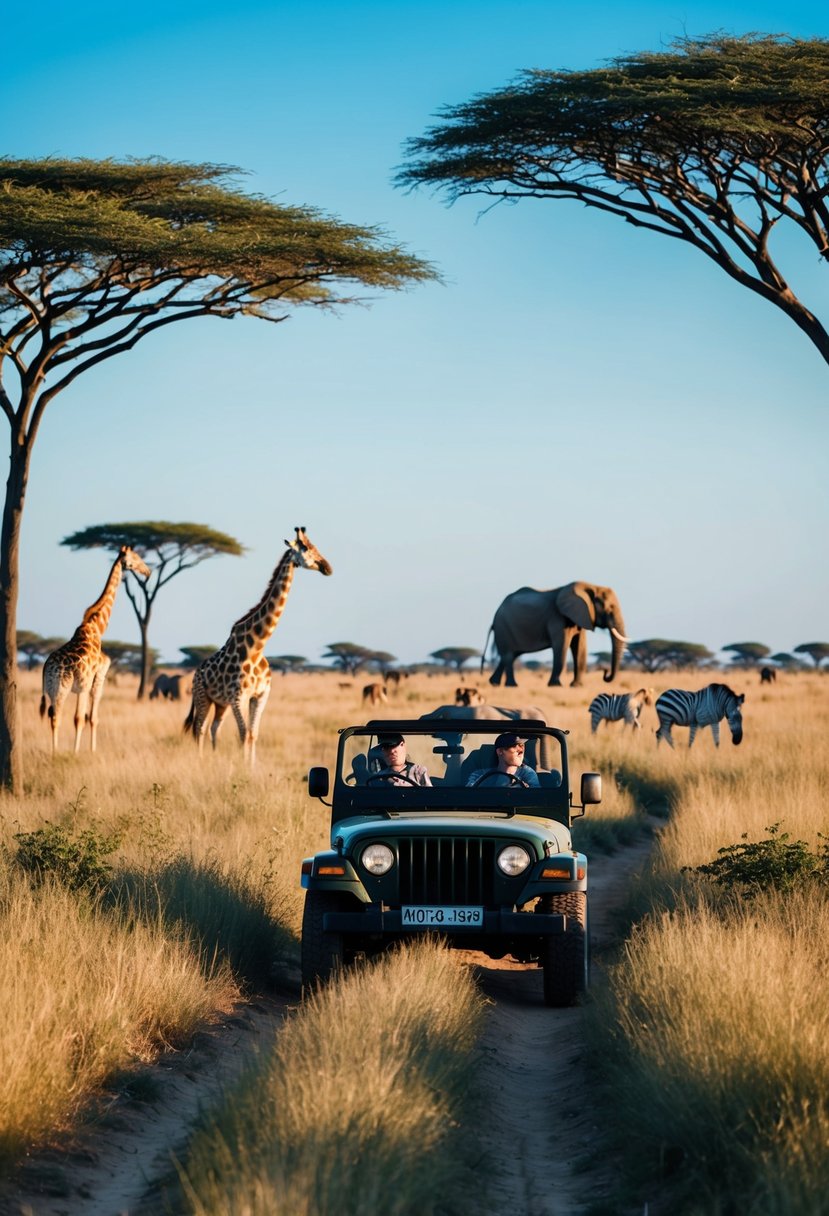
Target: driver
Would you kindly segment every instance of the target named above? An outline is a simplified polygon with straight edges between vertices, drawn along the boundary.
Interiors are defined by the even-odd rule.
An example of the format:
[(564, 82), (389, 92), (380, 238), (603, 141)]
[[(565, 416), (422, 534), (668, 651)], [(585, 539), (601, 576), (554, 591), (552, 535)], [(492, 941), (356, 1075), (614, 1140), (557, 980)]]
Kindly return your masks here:
[(482, 781), (488, 786), (506, 786), (520, 784), (526, 787), (539, 787), (540, 782), (534, 769), (524, 764), (525, 743), (518, 735), (508, 732), (498, 736), (494, 743), (497, 761), (497, 765), (490, 769), (480, 769), (472, 772), (466, 782), (467, 786), (475, 785)]
[(399, 734), (378, 735), (378, 744), (382, 750), (382, 761), (377, 761), (376, 777), (385, 779), (388, 784), (403, 786), (412, 784), (422, 786), (431, 786), (431, 780), (425, 767), (406, 759), (406, 745), (404, 737)]

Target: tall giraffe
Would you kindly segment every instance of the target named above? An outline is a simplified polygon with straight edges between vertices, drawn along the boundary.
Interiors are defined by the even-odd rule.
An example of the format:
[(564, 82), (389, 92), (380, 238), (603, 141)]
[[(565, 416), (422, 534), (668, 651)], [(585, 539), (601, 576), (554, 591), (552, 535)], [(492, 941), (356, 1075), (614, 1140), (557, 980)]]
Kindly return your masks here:
[(102, 594), (85, 612), (81, 624), (68, 642), (50, 654), (43, 666), (42, 679), (43, 693), (40, 704), (40, 717), (46, 715), (47, 697), (50, 702), (48, 711), (51, 727), (52, 755), (57, 751), (61, 707), (69, 693), (78, 694), (74, 719), (75, 731), (74, 751), (78, 753), (85, 721), (89, 721), (91, 750), (95, 752), (99, 701), (103, 693), (105, 680), (111, 661), (102, 651), (101, 640), (109, 621), (114, 601), (124, 570), (131, 570), (147, 578), (151, 572), (141, 558), (128, 546), (122, 546), (113, 564)]
[(261, 601), (233, 625), (227, 642), (216, 652), (201, 662), (194, 673), (191, 708), (184, 724), (184, 732), (192, 732), (202, 753), (209, 712), (212, 706), (211, 741), (215, 750), (218, 732), (229, 708), (233, 711), (246, 757), (252, 766), (254, 762), (258, 725), (270, 692), (272, 672), (263, 651), (284, 610), (296, 567), (300, 567), (331, 575), (332, 567), (310, 541), (303, 527), (297, 527), (295, 541), (285, 541), (287, 548), (276, 567)]

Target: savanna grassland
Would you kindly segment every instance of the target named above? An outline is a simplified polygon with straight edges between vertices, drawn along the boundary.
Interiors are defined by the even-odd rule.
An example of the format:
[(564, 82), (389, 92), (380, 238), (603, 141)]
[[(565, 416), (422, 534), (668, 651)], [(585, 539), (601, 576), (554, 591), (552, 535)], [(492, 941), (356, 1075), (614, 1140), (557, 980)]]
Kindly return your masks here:
[[(719, 751), (707, 730), (687, 749), (687, 731), (675, 728), (676, 751), (655, 743), (652, 708), (636, 734), (616, 723), (591, 736), (586, 706), (603, 685), (592, 675), (583, 689), (548, 688), (542, 673), (522, 672), (518, 689), (486, 690), (499, 706), (537, 705), (553, 723), (570, 731), (572, 772), (598, 768), (605, 776), (605, 801), (577, 823), (579, 848), (605, 852), (658, 825), (652, 864), (630, 897), (628, 941), (586, 1003), (585, 1032), (596, 1067), (597, 1124), (607, 1130), (603, 1152), (619, 1154), (619, 1190), (605, 1211), (732, 1213), (787, 1216), (824, 1212), (829, 1185), (829, 886), (799, 869), (775, 891), (720, 884), (695, 869), (744, 837), (819, 858), (829, 823), (829, 680), (819, 674), (783, 675), (769, 688), (753, 673), (721, 677), (746, 695), (743, 744), (733, 747), (725, 723)], [(38, 718), (39, 674), (21, 673), (25, 798), (0, 800), (0, 883), (3, 1035), (0, 1039), (0, 1168), (8, 1174), (31, 1147), (59, 1139), (80, 1120), (97, 1090), (139, 1075), (143, 1063), (189, 1042), (196, 1028), (294, 968), (301, 915), (300, 858), (327, 843), (327, 811), (305, 793), (307, 768), (334, 762), (337, 728), (370, 716), (414, 717), (452, 699), (457, 676), (411, 677), (380, 708), (362, 710), (360, 677), (349, 683), (335, 674), (275, 676), (252, 773), (244, 768), (233, 722), (225, 723), (215, 756), (181, 735), (188, 702), (137, 702), (130, 676), (106, 686), (96, 754), (72, 754), (71, 714), (62, 726), (62, 751), (51, 759), (48, 727)], [(475, 1044), (484, 1004), (471, 981), (441, 950), (424, 945), (347, 978), (294, 1013), (276, 1045), (205, 1125), (182, 1167), (178, 1210), (202, 1213), (427, 1213), (476, 1211), (483, 1182), (470, 1167), (464, 1126), (475, 1097)], [(612, 690), (702, 686), (700, 675), (645, 677), (626, 672)]]

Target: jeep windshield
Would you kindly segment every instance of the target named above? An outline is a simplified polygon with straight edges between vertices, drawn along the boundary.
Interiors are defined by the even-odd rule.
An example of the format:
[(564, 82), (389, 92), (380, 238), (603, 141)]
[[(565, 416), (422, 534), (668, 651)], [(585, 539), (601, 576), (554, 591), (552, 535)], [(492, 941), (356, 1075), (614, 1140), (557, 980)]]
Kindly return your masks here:
[[(370, 721), (341, 731), (333, 793), (334, 820), (357, 814), (393, 816), (403, 814), (456, 811), (470, 813), (531, 814), (565, 820), (570, 809), (565, 732), (533, 721), (459, 719), (399, 720)], [(508, 759), (515, 772), (501, 771), (495, 745), (500, 735), (517, 736), (518, 746), (510, 750)], [(432, 784), (424, 784), (424, 771)]]

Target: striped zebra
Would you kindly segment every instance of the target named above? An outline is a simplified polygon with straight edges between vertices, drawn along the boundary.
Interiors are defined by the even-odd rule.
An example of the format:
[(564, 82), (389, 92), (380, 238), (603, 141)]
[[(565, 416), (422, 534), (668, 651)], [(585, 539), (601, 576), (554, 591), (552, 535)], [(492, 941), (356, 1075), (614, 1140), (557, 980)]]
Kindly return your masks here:
[(744, 694), (737, 695), (725, 684), (713, 683), (695, 692), (678, 689), (668, 689), (658, 697), (655, 708), (660, 724), (656, 734), (657, 744), (663, 737), (672, 748), (671, 730), (673, 726), (690, 726), (689, 749), (699, 727), (711, 726), (715, 745), (719, 747), (719, 723), (723, 718), (727, 719), (734, 745), (739, 744), (742, 738), (742, 723), (741, 706), (745, 699)]
[(589, 707), (592, 734), (596, 732), (601, 721), (606, 720), (607, 722), (623, 720), (625, 726), (630, 725), (635, 729), (642, 727), (639, 720), (643, 706), (653, 704), (653, 689), (643, 688), (634, 693), (618, 694), (601, 693), (595, 697)]

